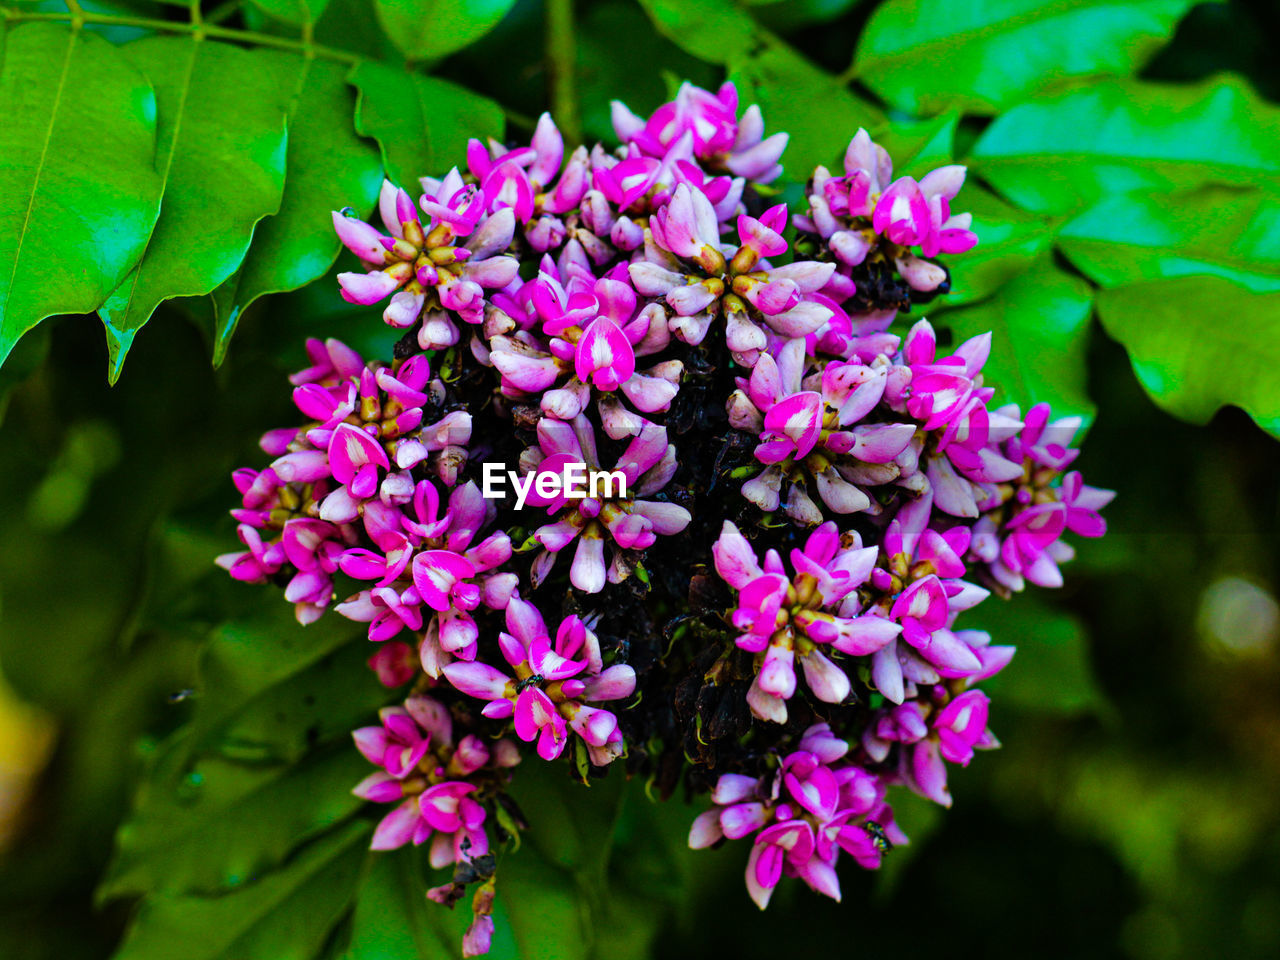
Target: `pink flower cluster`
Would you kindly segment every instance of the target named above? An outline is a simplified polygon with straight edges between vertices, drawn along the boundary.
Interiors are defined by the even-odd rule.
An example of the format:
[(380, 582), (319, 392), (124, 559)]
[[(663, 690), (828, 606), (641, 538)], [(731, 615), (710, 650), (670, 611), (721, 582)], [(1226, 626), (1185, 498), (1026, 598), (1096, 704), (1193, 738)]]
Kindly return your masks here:
[[(948, 804), (947, 768), (996, 743), (979, 683), (1009, 664), (1013, 651), (967, 623), (989, 593), (1060, 584), (1066, 534), (1100, 537), (1109, 492), (1085, 485), (1073, 466), (1078, 419), (1052, 419), (1048, 406), (997, 406), (982, 374), (993, 346), (989, 334), (946, 348), (926, 319), (901, 332), (892, 321), (950, 287), (940, 256), (962, 254), (978, 243), (968, 214), (951, 212), (966, 173), (958, 165), (894, 179), (891, 159), (864, 129), (852, 135), (840, 176), (813, 170), (802, 212), (770, 200), (787, 134), (766, 132), (758, 107), (741, 109), (732, 83), (713, 93), (688, 84), (646, 119), (614, 104), (618, 148), (568, 146), (547, 114), (525, 144), (471, 141), (460, 166), (413, 184), (385, 184), (374, 222), (346, 210), (332, 214), (337, 235), (365, 267), (337, 278), (347, 301), (382, 306), (382, 320), (399, 335), (391, 362), (365, 360), (338, 341), (308, 341), (309, 367), (291, 378), (301, 425), (267, 432), (261, 444), (271, 463), (235, 472), (239, 550), (217, 560), (238, 580), (279, 585), (304, 625), (332, 608), (376, 644), (369, 666), (404, 701), (355, 734), (358, 749), (380, 769), (357, 787), (358, 796), (395, 805), (373, 832), (375, 849), (430, 842), (430, 862), (457, 870), (429, 895), (450, 906), (477, 882), (466, 954), (484, 953), (493, 931), (492, 822), (522, 748), (547, 761), (569, 760), (580, 776), (645, 771), (665, 796), (683, 779), (715, 804), (694, 822), (693, 847), (752, 837), (746, 887), (761, 908), (784, 875), (837, 899), (839, 852), (872, 869), (903, 836), (885, 799), (893, 786)], [(484, 496), (486, 465), (531, 482), (579, 465), (620, 481), (578, 498), (566, 492)]]
[(833, 734), (824, 722), (805, 729), (794, 751), (781, 759), (776, 770), (761, 777), (729, 773), (720, 776), (709, 798), (715, 806), (694, 819), (688, 845), (697, 850), (727, 839), (754, 837), (746, 868), (746, 889), (760, 909), (766, 908), (782, 876), (800, 877), (815, 892), (841, 900), (836, 864), (842, 850), (863, 868), (876, 869), (891, 845), (907, 843), (885, 798), (889, 781), (851, 760), (849, 743)]

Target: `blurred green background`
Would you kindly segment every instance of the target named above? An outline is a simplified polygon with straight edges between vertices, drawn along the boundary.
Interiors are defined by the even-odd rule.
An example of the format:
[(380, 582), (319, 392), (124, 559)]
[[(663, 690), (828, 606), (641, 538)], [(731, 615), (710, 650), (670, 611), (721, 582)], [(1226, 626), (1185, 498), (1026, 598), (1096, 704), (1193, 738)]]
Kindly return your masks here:
[[(992, 724), (1005, 746), (952, 776), (955, 806), (947, 815), (904, 798), (898, 819), (914, 839), (877, 875), (844, 870), (844, 902), (836, 905), (786, 884), (766, 914), (758, 913), (741, 888), (741, 849), (690, 855), (679, 848), (692, 811), (677, 803), (654, 810), (634, 788), (624, 801), (606, 871), (647, 919), (627, 955), (767, 957), (808, 950), (818, 955), (995, 957), (1268, 958), (1280, 955), (1280, 470), (1280, 445), (1239, 409), (1225, 407), (1205, 426), (1189, 425), (1157, 409), (1139, 384), (1126, 351), (1096, 324), (1077, 341), (1087, 343), (1087, 392), (1098, 412), (1079, 463), (1090, 483), (1118, 490), (1105, 540), (1085, 544), (1062, 589), (986, 604), (970, 621), (1023, 648), (1008, 671), (994, 683)], [(209, 630), (226, 618), (254, 614), (265, 600), (211, 568), (212, 556), (234, 547), (229, 470), (258, 460), (257, 434), (291, 420), (284, 373), (300, 365), (303, 336), (334, 335), (387, 352), (393, 338), (340, 303), (330, 280), (264, 300), (243, 321), (225, 365), (209, 366), (212, 315), (206, 299), (174, 300), (157, 312), (115, 388), (103, 379), (106, 352), (97, 318), (61, 318), (23, 338), (0, 377), (0, 958), (86, 960), (111, 955), (134, 906), (128, 899), (97, 904), (94, 893), (112, 855), (113, 839), (157, 745), (202, 706), (196, 659)], [(578, 5), (581, 116), (587, 135), (606, 136), (609, 95), (649, 110), (667, 94), (666, 75), (715, 84), (720, 71), (671, 46), (630, 2)], [(1264, 97), (1280, 98), (1280, 5), (1261, 1), (1195, 6), (1142, 70), (1146, 79), (1189, 81), (1231, 70)], [(527, 38), (542, 29), (542, 5), (521, 2), (489, 36), (439, 65), (441, 71), (529, 116), (547, 106), (545, 61)], [(839, 74), (876, 4), (805, 1), (751, 4), (754, 14), (818, 66)], [(1280, 324), (1273, 314), (1262, 327), (1274, 347)], [(959, 137), (976, 137), (985, 122), (966, 120)], [(1237, 374), (1228, 363), (1216, 371), (1225, 383)], [(552, 940), (533, 956), (561, 954)]]

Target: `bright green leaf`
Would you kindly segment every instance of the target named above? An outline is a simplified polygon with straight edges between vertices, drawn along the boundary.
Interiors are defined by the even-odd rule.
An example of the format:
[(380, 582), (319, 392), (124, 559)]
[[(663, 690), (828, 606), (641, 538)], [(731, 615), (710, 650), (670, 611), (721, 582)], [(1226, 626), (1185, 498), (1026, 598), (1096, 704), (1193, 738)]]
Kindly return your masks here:
[(1199, 276), (1147, 282), (1101, 291), (1097, 305), (1104, 328), (1128, 349), (1136, 376), (1155, 402), (1171, 414), (1195, 423), (1205, 423), (1226, 403), (1244, 408), (1266, 431), (1280, 437), (1280, 297), (1280, 293), (1253, 293), (1221, 277)]
[(1094, 681), (1085, 629), (1076, 618), (1047, 604), (1035, 596), (1019, 595), (1007, 603), (992, 599), (967, 616), (966, 628), (988, 630), (995, 644), (1013, 644), (1018, 649), (1010, 664), (996, 676), (982, 683), (982, 689), (991, 695), (998, 716), (992, 723), (999, 729), (998, 709), (1006, 705), (1031, 712), (1069, 714), (1100, 711), (1106, 707), (1105, 697)]
[(1064, 78), (1130, 74), (1143, 65), (1169, 37), (1176, 23), (1195, 0), (972, 0), (958, 4), (949, 0), (890, 0), (876, 9), (860, 38), (855, 62), (861, 79), (893, 106), (910, 113), (929, 114), (950, 108), (991, 114), (1024, 100), (1041, 89)]
[(1094, 85), (1018, 106), (998, 117), (975, 144), (972, 157), (975, 169), (1004, 195), (1026, 209), (1065, 214), (1091, 204), (1106, 194), (1130, 191), (1164, 191), (1210, 183), (1252, 185), (1262, 178), (1274, 184), (1280, 171), (1280, 108), (1265, 103), (1240, 80), (1224, 77), (1199, 84), (1178, 86), (1116, 81)]
[[(351, 941), (344, 956), (345, 960), (412, 960), (416, 957), (452, 956), (458, 946), (442, 933), (447, 920), (452, 920), (443, 907), (427, 899), (425, 893), (431, 884), (422, 868), (420, 851), (403, 849), (374, 854), (370, 868), (360, 887), (352, 925)], [(455, 908), (456, 912), (469, 912), (469, 902), (466, 898)]]
[(982, 302), (938, 313), (933, 319), (937, 326), (951, 328), (955, 343), (990, 330), (993, 335), (992, 353), (982, 372), (985, 385), (996, 387), (995, 405), (1016, 401), (1024, 412), (1036, 402), (1050, 402), (1056, 416), (1082, 415), (1090, 419), (1094, 409), (1086, 393), (1087, 378), (1086, 355), (1092, 308), (1092, 290), (1086, 282), (1055, 267), (1047, 255)]
[(149, 82), (111, 44), (96, 36), (52, 24), (29, 24), (13, 30), (4, 40), (5, 53), (0, 82), (0, 238), (0, 364), (25, 332), (50, 315), (92, 312), (100, 305), (137, 261), (158, 214), (160, 182), (153, 167), (156, 139), (156, 99)]
[(328, 0), (249, 0), (253, 5), (275, 19), (294, 24), (312, 23), (319, 20), (328, 4)]
[(312, 960), (352, 899), (367, 853), (369, 826), (364, 823), (352, 823), (338, 829), (303, 848), (287, 865), (253, 880), (232, 893), (209, 896), (161, 893), (146, 897), (115, 960), (170, 960), (179, 955), (185, 960)]
[[(766, 135), (785, 130), (789, 135), (788, 145), (782, 159), (788, 179), (803, 183), (816, 165), (837, 166), (858, 127), (872, 128), (885, 122), (884, 114), (876, 106), (853, 95), (836, 79), (780, 43), (775, 43), (758, 52), (734, 57), (730, 63), (730, 78), (738, 85), (742, 104), (758, 103), (766, 120)], [(822, 104), (821, 110), (814, 109), (815, 102)]]
[(378, 63), (362, 62), (352, 73), (350, 81), (359, 91), (355, 122), (358, 133), (377, 139), (388, 178), (414, 191), (419, 176), (443, 176), (453, 166), (464, 166), (466, 144), (469, 138), (502, 137), (505, 119), (499, 104), (448, 81), (397, 70)]
[(910, 175), (920, 179), (935, 167), (953, 162), (956, 133), (960, 117), (958, 113), (951, 112), (929, 120), (893, 122), (870, 131), (873, 140), (887, 150), (893, 161), (895, 176)]
[(281, 92), (298, 91), (289, 104), (287, 176), (279, 212), (258, 224), (251, 245), (239, 270), (213, 293), (218, 312), (213, 361), (220, 364), (239, 317), (260, 295), (299, 288), (326, 273), (336, 258), (341, 246), (332, 228), (330, 211), (352, 206), (364, 215), (375, 204), (381, 181), (381, 164), (375, 147), (357, 135), (351, 122), (356, 99), (346, 82), (346, 68), (326, 60), (306, 60), (295, 56), (264, 53), (263, 69), (276, 78), (275, 83)]
[(1060, 248), (1082, 272), (1105, 288), (1143, 281), (1194, 275), (1222, 276), (1259, 293), (1280, 290), (1280, 198), (1262, 191), (1220, 187), (1209, 187), (1183, 194), (1123, 194), (1105, 198), (1061, 228)]
[(100, 312), (108, 336), (110, 381), (116, 381), (134, 336), (164, 299), (207, 294), (235, 272), (249, 246), (255, 223), (280, 207), (285, 170), (286, 141), (285, 120), (271, 72), (264, 68), (265, 56), (226, 44), (187, 38), (153, 37), (122, 47), (124, 54), (151, 79), (157, 91), (159, 114), (156, 164), (164, 183), (163, 206), (140, 263), (115, 291)]
[(951, 291), (944, 299), (946, 306), (956, 306), (985, 298), (1025, 270), (1052, 246), (1060, 221), (1018, 210), (970, 180), (952, 204), (956, 212), (967, 211), (973, 213), (973, 229), (979, 237), (978, 245), (965, 253), (944, 257), (944, 261), (951, 274)]
[(439, 58), (463, 48), (480, 39), (497, 25), (515, 4), (515, 0), (376, 0), (377, 15), (387, 34), (403, 53), (412, 60)]

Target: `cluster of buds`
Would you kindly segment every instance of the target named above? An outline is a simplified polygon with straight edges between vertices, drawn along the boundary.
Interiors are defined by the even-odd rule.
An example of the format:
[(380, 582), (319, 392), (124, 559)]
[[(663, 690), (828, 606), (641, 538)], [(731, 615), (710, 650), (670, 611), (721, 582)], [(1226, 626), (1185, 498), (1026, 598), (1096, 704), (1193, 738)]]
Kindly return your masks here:
[[(839, 178), (820, 166), (809, 179), (803, 211), (764, 201), (786, 144), (728, 83), (715, 93), (688, 85), (647, 119), (614, 104), (618, 148), (567, 146), (546, 114), (526, 144), (471, 141), (461, 166), (411, 185), (384, 184), (376, 224), (335, 211), (337, 235), (367, 268), (337, 277), (346, 300), (383, 306), (383, 322), (402, 332), (391, 362), (366, 361), (337, 341), (309, 341), (310, 367), (291, 378), (302, 425), (267, 432), (268, 467), (236, 471), (240, 551), (218, 559), (239, 580), (280, 585), (304, 625), (329, 611), (360, 624), (375, 648), (369, 665), (402, 702), (355, 736), (361, 752), (381, 769), (355, 788), (359, 797), (396, 805), (374, 830), (375, 849), (430, 842), (430, 862), (456, 872), (429, 896), (450, 907), (476, 883), (466, 955), (488, 949), (496, 882), (486, 827), (522, 749), (579, 777), (645, 774), (662, 794), (709, 792), (714, 808), (695, 819), (692, 847), (751, 837), (746, 888), (762, 909), (785, 874), (837, 899), (839, 852), (870, 869), (904, 837), (886, 801), (891, 786), (949, 805), (946, 768), (996, 744), (979, 682), (1008, 665), (1014, 649), (993, 643), (972, 610), (992, 594), (1060, 584), (1066, 534), (1100, 537), (1109, 492), (1086, 486), (1072, 466), (1079, 420), (1052, 418), (1048, 407), (995, 406), (982, 372), (993, 345), (988, 334), (942, 350), (928, 321), (892, 330), (894, 318), (949, 288), (940, 255), (962, 254), (976, 243), (969, 215), (950, 211), (966, 175), (958, 165), (894, 179), (890, 157), (861, 129), (852, 137)], [(611, 480), (578, 496), (552, 482), (579, 468)], [(490, 492), (489, 468), (511, 478), (518, 492)]]

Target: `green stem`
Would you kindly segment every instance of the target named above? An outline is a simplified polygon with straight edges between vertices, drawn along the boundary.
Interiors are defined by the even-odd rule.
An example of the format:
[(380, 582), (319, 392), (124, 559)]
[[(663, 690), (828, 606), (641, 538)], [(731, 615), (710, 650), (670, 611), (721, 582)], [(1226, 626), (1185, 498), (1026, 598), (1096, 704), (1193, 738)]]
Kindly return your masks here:
[(221, 26), (205, 22), (197, 23), (92, 13), (28, 12), (4, 8), (0, 11), (6, 19), (14, 22), (33, 21), (73, 22), (135, 27), (176, 33), (197, 34), (207, 37), (241, 42), (310, 54), (322, 58), (355, 65), (365, 59), (352, 53), (299, 40)]
[(574, 66), (577, 54), (574, 33), (573, 0), (546, 0), (546, 37), (547, 63), (553, 116), (567, 143), (573, 145), (582, 141)]

